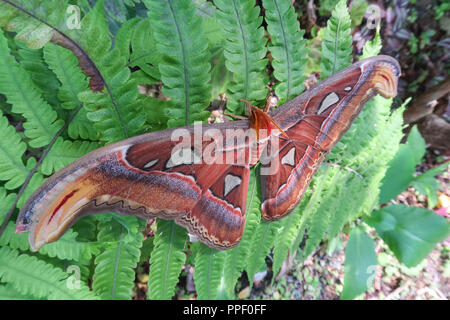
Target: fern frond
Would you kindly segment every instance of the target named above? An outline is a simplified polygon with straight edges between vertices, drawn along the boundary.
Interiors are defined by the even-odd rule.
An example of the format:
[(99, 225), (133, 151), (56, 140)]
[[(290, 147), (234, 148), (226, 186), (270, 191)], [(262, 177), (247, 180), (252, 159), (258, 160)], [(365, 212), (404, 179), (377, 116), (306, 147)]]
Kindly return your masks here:
[(157, 51), (156, 46), (156, 41), (154, 37), (151, 22), (149, 18), (140, 21), (137, 25), (131, 39), (132, 52), (128, 64), (131, 67), (138, 67), (147, 75), (148, 79), (146, 83), (155, 83), (161, 80), (161, 75), (158, 66), (162, 59), (162, 54)]
[(78, 141), (73, 142), (59, 137), (51, 149), (46, 157), (43, 161), (41, 167), (41, 172), (47, 175), (51, 175), (52, 173), (57, 171), (91, 151), (100, 147), (99, 144), (94, 142)]
[(266, 256), (267, 256), (272, 248), (276, 237), (280, 231), (281, 221), (271, 222), (261, 221), (259, 225), (256, 227), (252, 241), (252, 245), (246, 268), (247, 273), (250, 284), (251, 287), (253, 284), (254, 275), (264, 266)]
[(0, 93), (4, 94), (7, 98), (7, 102), (12, 105), (12, 112), (23, 115), (28, 120), (24, 123), (25, 135), (32, 140), (28, 143), (33, 147), (41, 147), (47, 145), (58, 131), (63, 125), (63, 120), (57, 120), (57, 113), (43, 100), (39, 90), (32, 81), (30, 76), (15, 60), (10, 54), (6, 39), (0, 30), (0, 73), (3, 75), (0, 78)]
[(11, 207), (14, 202), (16, 195), (15, 193), (7, 193), (5, 188), (4, 187), (0, 187), (0, 224), (3, 223), (5, 214), (4, 213)]
[(271, 279), (275, 279), (275, 275), (277, 275), (280, 270), (283, 263), (289, 253), (294, 253), (297, 248), (295, 250), (291, 250), (296, 240), (298, 235), (304, 231), (299, 229), (300, 225), (301, 218), (308, 202), (311, 196), (311, 191), (308, 189), (299, 205), (295, 208), (293, 213), (292, 213), (281, 221), (281, 227), (280, 231), (277, 235), (275, 241), (273, 252), (273, 265), (272, 269), (274, 273), (274, 277)]
[(168, 123), (169, 127), (192, 124), (194, 121), (205, 120), (209, 114), (205, 109), (209, 106), (210, 58), (208, 49), (208, 42), (202, 27), (202, 19), (196, 15), (196, 6), (190, 0), (184, 1), (174, 1), (148, 0), (144, 2), (149, 10), (149, 16), (151, 20), (153, 34), (156, 41), (156, 48), (162, 57), (158, 67), (164, 84), (162, 91), (166, 96), (171, 98), (174, 102), (169, 112), (170, 116)]
[(307, 256), (317, 247), (322, 239), (323, 239), (329, 225), (331, 215), (333, 213), (343, 200), (331, 197), (342, 188), (342, 184), (339, 183), (341, 178), (344, 174), (336, 167), (326, 167), (326, 169), (320, 180), (321, 185), (321, 199), (320, 204), (316, 211), (312, 216), (310, 221), (308, 233), (308, 240), (305, 245), (304, 251), (304, 255)]
[(239, 100), (244, 99), (249, 101), (256, 105), (267, 97), (267, 91), (265, 87), (267, 80), (265, 73), (265, 69), (268, 61), (264, 58), (267, 52), (266, 43), (264, 36), (264, 30), (261, 26), (262, 18), (259, 14), (260, 8), (255, 6), (254, 0), (218, 0), (213, 1), (219, 10), (216, 13), (217, 19), (222, 26), (227, 37), (224, 47), (224, 52), (226, 60), (226, 66), (233, 75), (233, 80), (229, 88), (228, 94), (230, 98), (227, 104), (227, 109), (234, 114), (243, 114), (245, 108), (244, 103)]
[(168, 115), (163, 111), (171, 108), (174, 101), (167, 101), (154, 98), (150, 96), (140, 96), (139, 102), (142, 106), (144, 112), (146, 116), (146, 122), (150, 127), (145, 131), (153, 131), (162, 130), (167, 128), (167, 122), (169, 119)]
[(158, 219), (157, 224), (157, 228), (154, 239), (154, 248), (151, 254), (150, 261), (150, 271), (148, 285), (148, 299), (170, 299), (174, 296), (175, 289), (181, 269), (187, 257), (183, 251), (186, 240), (186, 230), (177, 225), (172, 221)]
[(327, 172), (327, 168), (321, 166), (317, 171), (312, 180), (307, 192), (311, 192), (311, 196), (309, 198), (306, 202), (299, 221), (298, 226), (298, 232), (297, 236), (292, 245), (290, 249), (292, 253), (293, 252), (299, 249), (299, 246), (304, 237), (305, 231), (309, 228), (312, 217), (317, 211), (323, 201), (322, 196), (322, 192), (325, 186), (326, 185), (321, 183), (321, 182)]
[(35, 300), (37, 299), (33, 296), (28, 294), (23, 294), (19, 291), (15, 289), (13, 285), (9, 284), (0, 284), (0, 300)]
[(88, 88), (88, 82), (85, 76), (78, 67), (78, 63), (73, 53), (69, 50), (51, 43), (48, 43), (44, 48), (44, 58), (49, 67), (54, 73), (61, 84), (58, 94), (58, 98), (61, 102), (61, 106), (65, 109), (70, 110), (74, 109), (81, 103), (77, 96), (81, 92)]
[(273, 58), (272, 65), (274, 69), (274, 76), (279, 82), (275, 87), (275, 92), (279, 99), (280, 105), (302, 93), (304, 89), (305, 71), (305, 67), (307, 60), (306, 40), (303, 40), (304, 30), (301, 30), (294, 8), (289, 0), (264, 0), (263, 5), (265, 9), (265, 17), (267, 24), (267, 29), (271, 37), (271, 45), (269, 45), (269, 49)]
[(87, 116), (89, 120), (93, 122), (97, 131), (101, 133), (100, 139), (109, 143), (124, 139), (128, 137), (143, 133), (145, 118), (142, 112), (142, 107), (137, 102), (139, 94), (136, 80), (131, 78), (131, 72), (127, 65), (128, 59), (128, 53), (123, 57), (122, 46), (117, 42), (114, 49), (110, 50), (111, 42), (103, 10), (102, 9), (103, 1), (98, 1), (95, 6), (82, 21), (83, 27), (83, 35), (81, 39), (81, 44), (86, 50), (98, 69), (101, 75), (105, 85), (105, 89), (101, 92), (84, 91), (77, 96), (84, 103), (88, 112)]
[(221, 46), (225, 38), (224, 33), (220, 24), (218, 23), (216, 14), (217, 10), (213, 3), (207, 0), (194, 0), (198, 5), (196, 14), (202, 18), (204, 24), (205, 34), (208, 39), (210, 48)]
[(143, 236), (138, 230), (138, 218), (129, 216), (114, 216), (113, 220), (99, 223), (98, 241), (106, 244), (105, 250), (95, 258), (95, 265), (93, 287), (94, 291), (99, 294), (104, 299), (131, 299), (132, 289), (134, 285), (135, 275), (133, 268), (135, 268), (140, 257), (140, 249), (142, 245)]
[(30, 171), (36, 163), (36, 159), (32, 157), (28, 159), (26, 167), (23, 162), (22, 159), (26, 150), (26, 144), (22, 141), (20, 136), (11, 125), (10, 126), (8, 120), (0, 110), (0, 133), (2, 137), (0, 140), (0, 181), (7, 181), (4, 186), (9, 190), (16, 189), (22, 185)]
[(20, 65), (29, 73), (33, 81), (40, 91), (44, 100), (48, 102), (57, 112), (61, 103), (58, 99), (57, 94), (60, 84), (54, 73), (49, 68), (44, 59), (42, 48), (38, 50), (26, 47), (25, 44), (18, 42), (18, 56)]
[(331, 17), (328, 21), (324, 39), (322, 41), (321, 75), (321, 79), (325, 79), (331, 75), (343, 69), (351, 64), (352, 54), (351, 56), (352, 51), (351, 47), (352, 43), (351, 30), (351, 21), (345, 0), (340, 0), (333, 11)]
[(226, 290), (222, 275), (227, 252), (210, 248), (203, 244), (199, 244), (198, 250), (196, 250), (195, 257), (195, 266), (194, 279), (197, 295), (197, 299), (202, 300), (213, 300), (226, 294)]
[(25, 295), (31, 295), (37, 298), (78, 300), (79, 299), (96, 299), (96, 297), (88, 288), (85, 284), (81, 284), (79, 289), (69, 289), (67, 285), (66, 280), (68, 275), (61, 270), (34, 257), (26, 254), (19, 254), (18, 250), (13, 250), (7, 247), (2, 247), (0, 250), (0, 280), (12, 285), (14, 289)]
[(131, 53), (130, 49), (131, 47), (131, 40), (132, 36), (135, 31), (135, 27), (140, 20), (137, 16), (124, 22), (118, 31), (116, 35), (114, 43), (115, 43), (115, 47), (119, 50), (120, 56), (125, 57), (128, 63), (130, 59)]

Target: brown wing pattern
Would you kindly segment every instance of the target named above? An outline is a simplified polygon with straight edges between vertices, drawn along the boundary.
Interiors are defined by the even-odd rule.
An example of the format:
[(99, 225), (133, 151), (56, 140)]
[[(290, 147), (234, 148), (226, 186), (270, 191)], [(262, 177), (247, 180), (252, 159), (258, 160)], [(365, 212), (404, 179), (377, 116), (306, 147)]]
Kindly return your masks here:
[(279, 151), (270, 158), (263, 161), (262, 168), (267, 167), (271, 161), (277, 161), (279, 165), (277, 171), (267, 175), (261, 175), (262, 187), (262, 215), (265, 220), (277, 220), (290, 213), (300, 201), (306, 190), (314, 173), (326, 155), (348, 129), (367, 101), (373, 96), (378, 93), (386, 97), (392, 97), (396, 95), (397, 85), (397, 79), (400, 73), (400, 68), (396, 60), (386, 56), (379, 56), (361, 61), (327, 79), (312, 89), (275, 110), (271, 115), (274, 120), (289, 137), (285, 142), (281, 136)]
[[(244, 224), (244, 214), (249, 172), (249, 164), (218, 163), (206, 164), (198, 158), (207, 146), (216, 140), (204, 141), (197, 147), (192, 136), (192, 143), (182, 144), (180, 140), (172, 141), (173, 129), (137, 137), (100, 149), (88, 154), (51, 177), (31, 196), (19, 214), (17, 225), (17, 232), (30, 231), (29, 239), (32, 248), (38, 249), (46, 243), (57, 240), (67, 229), (80, 218), (88, 214), (112, 211), (117, 213), (148, 218), (157, 217), (174, 220), (185, 227), (202, 241), (211, 247), (226, 249), (237, 245), (242, 235)], [(223, 145), (223, 157), (230, 153), (233, 160), (237, 149), (245, 152), (243, 158), (250, 158), (248, 147), (237, 145)], [(248, 128), (248, 121), (236, 122), (237, 127)], [(220, 131), (228, 126), (213, 126)], [(188, 128), (188, 132), (193, 135), (192, 128)]]
[[(32, 248), (38, 249), (45, 244), (56, 240), (74, 223), (81, 217), (90, 214), (109, 211), (146, 218), (157, 217), (173, 220), (186, 228), (208, 246), (220, 249), (227, 249), (237, 245), (243, 233), (246, 201), (250, 167), (257, 162), (265, 145), (274, 149), (268, 156), (261, 157), (262, 169), (271, 168), (269, 175), (262, 175), (262, 213), (265, 220), (276, 220), (291, 212), (301, 199), (314, 173), (327, 152), (332, 148), (349, 127), (367, 100), (377, 92), (389, 98), (395, 95), (399, 68), (397, 62), (389, 57), (380, 56), (362, 61), (336, 74), (310, 90), (287, 103), (268, 115), (250, 106), (250, 121), (241, 121), (203, 126), (211, 139), (196, 140), (196, 127), (183, 127), (189, 139), (185, 141), (180, 137), (174, 139), (175, 129), (151, 133), (125, 140), (91, 152), (50, 177), (28, 200), (19, 214), (16, 232), (30, 231), (29, 240)], [(257, 143), (255, 148), (246, 132), (254, 130)], [(220, 143), (219, 137), (227, 136), (227, 130), (233, 130), (234, 136)], [(209, 161), (205, 163), (205, 154), (209, 156)], [(272, 168), (273, 161), (278, 164)]]

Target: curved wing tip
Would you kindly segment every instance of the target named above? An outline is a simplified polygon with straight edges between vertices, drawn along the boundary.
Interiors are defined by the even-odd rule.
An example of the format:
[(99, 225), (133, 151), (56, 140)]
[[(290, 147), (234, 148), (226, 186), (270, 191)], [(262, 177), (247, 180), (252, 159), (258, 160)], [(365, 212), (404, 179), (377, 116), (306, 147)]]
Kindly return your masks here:
[(21, 224), (22, 223), (17, 223), (16, 226), (15, 233), (23, 233), (29, 231), (29, 225)]

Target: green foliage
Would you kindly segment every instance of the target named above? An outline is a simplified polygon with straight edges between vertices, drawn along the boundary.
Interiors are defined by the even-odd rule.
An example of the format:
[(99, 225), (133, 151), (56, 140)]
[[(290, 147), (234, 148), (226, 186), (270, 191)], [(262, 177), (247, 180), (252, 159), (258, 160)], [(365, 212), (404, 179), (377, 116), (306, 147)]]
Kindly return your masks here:
[[(245, 107), (239, 100), (243, 98), (261, 106), (267, 95), (268, 73), (281, 103), (301, 94), (306, 73), (307, 51), (298, 19), (290, 0), (264, 0), (260, 7), (252, 0), (181, 1), (175, 0), (145, 0), (139, 12), (133, 1), (97, 1), (92, 9), (87, 1), (79, 1), (83, 13), (80, 30), (66, 30), (65, 22), (66, 1), (16, 1), (26, 11), (19, 11), (0, 0), (0, 26), (5, 30), (0, 33), (0, 132), (4, 138), (0, 143), (0, 222), (18, 197), (17, 209), (21, 207), (34, 190), (51, 174), (98, 146), (146, 132), (188, 124), (209, 117), (206, 109), (219, 94), (227, 93), (227, 110), (242, 115)], [(333, 239), (345, 225), (377, 208), (380, 186), (389, 162), (397, 151), (402, 132), (402, 108), (390, 113), (391, 100), (377, 97), (370, 101), (316, 174), (302, 201), (290, 216), (277, 222), (269, 223), (261, 220), (258, 168), (251, 170), (244, 233), (239, 245), (231, 250), (217, 251), (197, 242), (189, 244), (185, 230), (171, 221), (159, 220), (145, 234), (155, 234), (143, 241), (144, 221), (133, 217), (110, 214), (85, 217), (78, 222), (57, 242), (46, 245), (36, 253), (31, 253), (26, 234), (15, 234), (15, 223), (9, 220), (0, 242), (0, 297), (88, 299), (132, 299), (137, 265), (149, 263), (148, 299), (172, 299), (184, 264), (193, 264), (197, 299), (234, 299), (236, 282), (245, 271), (252, 285), (254, 275), (264, 269), (267, 255), (273, 252), (273, 270), (276, 275), (288, 254), (293, 255), (302, 246), (298, 255), (303, 258), (315, 250), (322, 240)], [(320, 1), (335, 8), (324, 32), (314, 32), (310, 43), (323, 49), (315, 58), (320, 65), (323, 80), (351, 63), (350, 17), (345, 2)], [(69, 290), (67, 286), (68, 274), (64, 272), (70, 265), (79, 267), (81, 274), (81, 289)], [(436, 186), (430, 182), (436, 170), (413, 179), (416, 187), (430, 195)], [(382, 45), (378, 32), (376, 38), (364, 46), (363, 57), (376, 56)], [(164, 94), (141, 94), (137, 85), (151, 85)], [(351, 244), (347, 249), (349, 266), (353, 263)], [(32, 178), (30, 173), (37, 163), (37, 159), (43, 159)], [(54, 39), (63, 32), (68, 36), (59, 42)], [(357, 234), (353, 239), (364, 241), (364, 236)], [(261, 13), (261, 6), (265, 9), (265, 24)], [(344, 296), (355, 295), (353, 289)], [(50, 148), (47, 155), (41, 147)]]
[(9, 125), (8, 119), (0, 112), (0, 132), (2, 132), (3, 139), (0, 140), (0, 181), (7, 181), (4, 187), (10, 190), (18, 188), (25, 180), (29, 172), (36, 162), (35, 158), (30, 158), (26, 165), (23, 163), (22, 158), (27, 148), (25, 142), (23, 142), (19, 134), (15, 130), (13, 126)]
[(36, 298), (57, 299), (91, 299), (95, 298), (86, 285), (73, 289), (68, 286), (66, 282), (67, 276), (61, 269), (53, 267), (52, 265), (27, 254), (21, 254), (16, 250), (11, 249), (3, 246), (0, 250), (0, 280), (10, 284), (19, 292), (24, 295), (30, 295)]
[(2, 31), (0, 31), (0, 72), (2, 76), (0, 79), (0, 93), (6, 96), (8, 103), (12, 105), (11, 112), (22, 116), (27, 120), (23, 125), (25, 129), (25, 135), (30, 139), (29, 143), (32, 148), (46, 146), (62, 126), (64, 121), (57, 119), (57, 114), (46, 101), (44, 101), (39, 90), (33, 82), (29, 73), (24, 70), (10, 54), (10, 50), (8, 48), (7, 41)]
[(375, 246), (374, 242), (361, 228), (357, 227), (351, 233), (345, 251), (345, 274), (343, 290), (340, 299), (352, 299), (364, 292), (373, 284), (370, 283), (374, 280), (377, 262), (377, 257), (375, 253)]
[(226, 289), (222, 280), (222, 273), (225, 263), (224, 263), (227, 256), (227, 252), (216, 250), (209, 247), (200, 243), (195, 253), (195, 270), (194, 277), (197, 293), (197, 299), (204, 299), (213, 300), (226, 295)]
[(177, 225), (172, 221), (158, 220), (154, 241), (154, 248), (151, 253), (150, 264), (151, 266), (148, 287), (149, 285), (148, 297), (151, 299), (169, 299), (173, 298), (175, 286), (178, 282), (178, 278), (186, 258), (184, 251), (186, 240), (186, 230)]
[(91, 151), (100, 147), (98, 143), (83, 141), (77, 141), (63, 140), (60, 136), (56, 141), (52, 148), (42, 163), (41, 172), (46, 175), (50, 175), (55, 172), (61, 169), (67, 165), (73, 162), (85, 154)]
[(254, 0), (217, 0), (214, 2), (218, 9), (216, 14), (218, 21), (223, 28), (226, 35), (226, 41), (223, 43), (226, 67), (233, 74), (233, 80), (229, 86), (227, 94), (231, 97), (227, 105), (227, 109), (231, 112), (237, 114), (243, 114), (244, 110), (244, 103), (238, 100), (244, 99), (256, 105), (265, 99), (267, 92), (264, 88), (267, 81), (264, 72), (268, 61), (264, 58), (267, 52), (266, 43), (264, 36), (264, 30), (261, 26), (262, 20), (259, 7), (255, 7)]
[(269, 48), (273, 58), (272, 65), (274, 69), (274, 77), (281, 82), (275, 87), (275, 92), (279, 99), (279, 104), (282, 104), (303, 92), (304, 88), (306, 56), (307, 52), (305, 46), (306, 41), (303, 39), (304, 31), (300, 29), (294, 9), (288, 1), (278, 0), (265, 0), (263, 3), (267, 25), (267, 29), (271, 37), (271, 44)]
[(195, 14), (196, 8), (190, 1), (155, 1), (147, 0), (146, 5), (149, 9), (149, 17), (153, 22), (152, 29), (156, 44), (156, 49), (162, 57), (159, 64), (159, 69), (164, 86), (163, 93), (174, 100), (169, 112), (170, 118), (168, 122), (169, 127), (192, 124), (195, 120), (205, 120), (209, 113), (204, 111), (209, 104), (209, 92), (210, 70), (209, 53), (207, 49), (208, 43), (203, 31), (202, 19)]
[(328, 21), (324, 39), (322, 39), (321, 71), (322, 69), (321, 78), (324, 79), (348, 66), (351, 62), (352, 55), (351, 54), (352, 50), (351, 47), (352, 43), (351, 30), (351, 21), (346, 4), (346, 0), (340, 0), (333, 11), (331, 17)]
[(140, 257), (140, 247), (142, 246), (143, 236), (138, 230), (139, 225), (136, 217), (113, 217), (115, 218), (105, 220), (99, 223), (99, 232), (97, 236), (98, 241), (104, 243), (105, 247), (100, 254), (95, 257), (95, 266), (93, 288), (95, 292), (100, 294), (101, 298), (106, 299), (130, 299), (135, 278), (135, 274), (134, 270)]
[(429, 210), (416, 207), (410, 207), (403, 205), (391, 205), (374, 212), (365, 219), (368, 224), (375, 228), (377, 232), (386, 243), (395, 255), (399, 261), (409, 267), (415, 266), (419, 263), (430, 253), (437, 243), (449, 236), (450, 230), (448, 222), (442, 217)]
[(437, 203), (436, 191), (439, 187), (434, 177), (446, 169), (450, 164), (447, 162), (415, 177), (416, 167), (421, 161), (425, 153), (425, 141), (421, 136), (416, 126), (414, 126), (409, 135), (406, 144), (402, 144), (392, 160), (389, 164), (389, 168), (383, 180), (383, 184), (381, 188), (380, 197), (380, 203), (385, 203), (394, 198), (403, 191), (408, 188), (412, 184), (418, 192), (424, 195), (428, 196), (428, 206), (431, 208), (435, 207)]
[[(105, 90), (95, 93), (89, 90), (79, 93), (78, 97), (88, 110), (87, 118), (94, 123), (94, 128), (101, 133), (101, 140), (109, 143), (124, 139), (143, 132), (145, 120), (143, 113), (141, 99), (144, 99), (139, 94), (136, 80), (131, 77), (131, 72), (127, 65), (129, 57), (129, 49), (126, 53), (122, 52), (120, 43), (115, 43), (114, 49), (110, 50), (111, 42), (103, 10), (103, 1), (98, 1), (94, 9), (89, 12), (81, 22), (83, 24), (81, 40), (81, 45), (95, 64), (105, 84)], [(127, 24), (121, 27), (126, 28)], [(130, 39), (125, 39), (128, 43)]]

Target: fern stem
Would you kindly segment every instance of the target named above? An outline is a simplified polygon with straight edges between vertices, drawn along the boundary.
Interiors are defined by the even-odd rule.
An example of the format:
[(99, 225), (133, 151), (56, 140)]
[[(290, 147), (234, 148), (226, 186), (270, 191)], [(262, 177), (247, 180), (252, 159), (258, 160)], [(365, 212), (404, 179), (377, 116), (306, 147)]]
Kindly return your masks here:
[[(245, 36), (245, 33), (243, 29), (241, 18), (239, 12), (239, 11), (236, 6), (236, 2), (237, 1), (233, 0), (233, 4), (236, 15), (238, 20), (243, 42), (244, 50), (245, 70), (244, 72), (245, 76), (245, 85), (244, 100), (248, 100), (248, 95), (249, 75), (248, 54), (247, 49), (247, 40)], [(243, 103), (244, 102), (240, 103), (243, 104)]]
[(5, 218), (0, 228), (0, 238), (7, 227), (8, 222), (16, 207), (19, 200), (23, 194), (31, 179), (36, 172), (39, 167), (55, 143), (58, 137), (65, 131), (76, 115), (80, 111), (84, 104), (79, 104), (78, 106), (70, 116), (65, 123), (61, 129), (57, 132), (43, 152), (40, 158), (34, 167), (29, 173), (24, 183), (21, 187), (18, 193), (14, 202), (9, 210), (5, 216)]
[(117, 276), (118, 269), (120, 257), (122, 255), (120, 254), (123, 241), (124, 226), (122, 224), (120, 233), (119, 242), (117, 248), (116, 256), (115, 260), (112, 285), (111, 294), (111, 299), (114, 300), (115, 296), (115, 292)]
[(164, 275), (163, 292), (163, 296), (166, 296), (167, 280), (169, 269), (169, 265), (170, 257), (172, 250), (173, 246), (173, 242), (172, 240), (175, 235), (175, 223), (172, 223), (171, 229), (170, 240), (169, 250), (168, 250), (165, 268)]
[(168, 0), (168, 2), (178, 34), (181, 46), (183, 61), (184, 82), (185, 98), (185, 125), (188, 126), (190, 121), (189, 116), (189, 84), (188, 77), (189, 79), (188, 71), (186, 67), (187, 62), (186, 59), (186, 51), (184, 42), (176, 15), (172, 4), (172, 0)]
[(334, 51), (335, 53), (333, 59), (334, 57), (333, 64), (333, 69), (332, 74), (336, 73), (337, 57), (338, 48), (339, 38), (340, 31), (341, 25), (341, 20), (340, 18), (338, 23), (337, 30), (335, 37)]
[(282, 36), (284, 44), (284, 48), (286, 48), (285, 52), (286, 54), (287, 70), (288, 74), (287, 87), (287, 91), (286, 100), (289, 99), (290, 95), (291, 85), (291, 69), (290, 65), (291, 65), (290, 57), (290, 53), (288, 49), (287, 50), (288, 47), (287, 38), (285, 29), (279, 6), (277, 1), (273, 1), (276, 8), (277, 13), (279, 17), (280, 25), (282, 32)]

